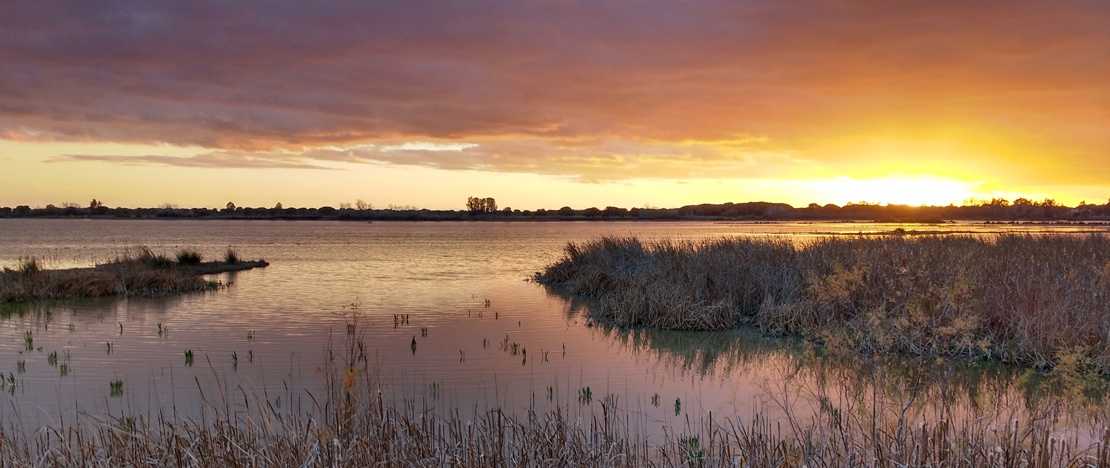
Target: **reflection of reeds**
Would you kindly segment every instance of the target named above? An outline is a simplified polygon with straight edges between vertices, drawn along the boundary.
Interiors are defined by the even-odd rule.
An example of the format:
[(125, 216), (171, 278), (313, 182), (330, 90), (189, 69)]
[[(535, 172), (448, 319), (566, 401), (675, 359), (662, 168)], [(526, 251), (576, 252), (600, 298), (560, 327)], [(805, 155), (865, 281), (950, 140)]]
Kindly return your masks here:
[[(569, 402), (543, 410), (533, 406), (512, 414), (497, 408), (476, 408), (465, 416), (457, 410), (433, 408), (410, 399), (401, 405), (387, 404), (365, 351), (366, 332), (357, 301), (342, 312), (347, 331), (328, 341), (323, 365), (324, 393), (311, 396), (311, 403), (290, 391), (283, 395), (255, 392), (217, 380), (217, 402), (202, 395), (204, 414), (200, 419), (179, 419), (176, 410), (154, 414), (82, 415), (78, 421), (28, 431), (14, 422), (0, 430), (0, 466), (129, 466), (136, 465), (183, 466), (710, 466), (1062, 466), (1073, 464), (1104, 466), (1110, 462), (1110, 432), (1093, 433), (1094, 441), (1056, 433), (1054, 422), (1064, 411), (1050, 403), (1035, 405), (1028, 417), (982, 411), (963, 418), (914, 405), (915, 383), (886, 377), (888, 367), (867, 364), (859, 375), (849, 373), (850, 384), (838, 381), (848, 374), (809, 373), (788, 362), (783, 365), (782, 391), (774, 395), (788, 417), (780, 422), (761, 414), (746, 422), (710, 414), (681, 428), (667, 427), (663, 439), (645, 436), (646, 428), (636, 424), (638, 416), (619, 407), (615, 393), (594, 399), (589, 386), (578, 390), (579, 406)], [(658, 343), (680, 349), (690, 348), (690, 334), (661, 334)], [(821, 403), (812, 409), (787, 403), (803, 392), (810, 392)], [(108, 383), (110, 396), (124, 396), (123, 379)], [(738, 353), (774, 353), (769, 347), (754, 343)], [(438, 398), (439, 384), (431, 383), (431, 398)], [(684, 401), (675, 399), (674, 412), (681, 413)], [(879, 393), (870, 390), (876, 385), (888, 389)], [(658, 393), (651, 404), (660, 406)]]
[(780, 239), (738, 238), (695, 243), (663, 241), (646, 243), (633, 238), (604, 238), (583, 244), (568, 244), (564, 258), (537, 274), (536, 280), (572, 294), (593, 296), (598, 304), (589, 311), (598, 320), (624, 326), (700, 330), (722, 329), (750, 323), (772, 333), (791, 335), (868, 352), (900, 352), (922, 356), (948, 355), (995, 359), (1077, 374), (1110, 372), (1110, 242), (1103, 236), (1004, 235), (988, 239), (968, 236), (920, 237), (909, 236), (825, 238), (801, 247)]
[[(928, 411), (905, 411), (914, 401), (912, 386), (876, 399), (867, 382), (889, 386), (878, 369), (853, 392), (831, 392), (819, 379), (801, 386), (786, 381), (780, 401), (789, 401), (789, 392), (812, 391), (821, 403), (810, 413), (785, 402), (786, 421), (778, 422), (761, 414), (746, 422), (709, 414), (700, 422), (666, 430), (664, 439), (650, 439), (617, 404), (616, 396), (605, 395), (597, 406), (556, 406), (545, 411), (532, 407), (511, 414), (496, 408), (478, 409), (466, 416), (452, 410), (437, 410), (410, 400), (400, 406), (386, 403), (362, 350), (364, 338), (356, 307), (344, 316), (354, 333), (343, 334), (346, 343), (327, 347), (323, 372), (326, 391), (305, 408), (291, 392), (283, 398), (240, 389), (233, 395), (220, 391), (225, 401), (204, 401), (207, 415), (202, 422), (176, 419), (176, 411), (149, 416), (123, 414), (101, 419), (84, 415), (79, 424), (23, 432), (17, 428), (0, 431), (0, 466), (52, 465), (61, 466), (117, 465), (204, 466), (621, 466), (1105, 466), (1110, 462), (1110, 432), (1096, 433), (1092, 442), (1056, 433), (1053, 425), (1061, 410), (1042, 404), (1032, 417), (1012, 419), (1005, 415), (960, 418), (942, 413), (930, 417)], [(110, 383), (112, 395), (123, 394), (123, 381)], [(591, 399), (589, 387), (579, 390), (579, 398)], [(681, 412), (682, 400), (675, 400), (675, 410)]]

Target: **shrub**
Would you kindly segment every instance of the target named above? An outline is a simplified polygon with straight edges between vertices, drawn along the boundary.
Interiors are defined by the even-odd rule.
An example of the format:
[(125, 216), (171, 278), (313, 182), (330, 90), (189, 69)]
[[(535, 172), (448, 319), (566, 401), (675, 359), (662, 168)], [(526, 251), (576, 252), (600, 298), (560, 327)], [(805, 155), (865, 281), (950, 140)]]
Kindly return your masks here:
[(20, 259), (18, 270), (22, 275), (29, 276), (39, 273), (43, 269), (40, 261), (33, 257)]
[(201, 254), (194, 250), (180, 250), (176, 256), (178, 264), (187, 265), (196, 265), (201, 263), (202, 258)]

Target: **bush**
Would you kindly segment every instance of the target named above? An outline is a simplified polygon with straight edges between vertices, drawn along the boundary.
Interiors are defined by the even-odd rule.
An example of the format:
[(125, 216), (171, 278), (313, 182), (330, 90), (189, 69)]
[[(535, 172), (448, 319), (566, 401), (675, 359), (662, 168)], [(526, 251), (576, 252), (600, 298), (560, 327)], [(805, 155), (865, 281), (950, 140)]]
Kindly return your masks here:
[(195, 251), (186, 250), (182, 250), (177, 253), (176, 257), (178, 264), (187, 265), (196, 265), (201, 263), (202, 258), (200, 254), (194, 250)]

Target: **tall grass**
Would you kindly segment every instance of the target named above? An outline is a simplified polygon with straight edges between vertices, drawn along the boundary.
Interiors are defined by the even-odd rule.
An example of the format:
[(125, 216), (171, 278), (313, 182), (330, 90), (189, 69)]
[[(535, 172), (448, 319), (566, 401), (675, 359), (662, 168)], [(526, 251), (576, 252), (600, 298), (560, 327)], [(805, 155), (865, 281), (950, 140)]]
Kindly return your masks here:
[(567, 246), (563, 258), (536, 275), (536, 280), (566, 293), (594, 297), (598, 305), (589, 310), (595, 319), (621, 326), (710, 331), (750, 324), (772, 333), (799, 336), (809, 340), (871, 353), (896, 352), (922, 356), (941, 355), (993, 359), (1070, 373), (1110, 375), (1110, 241), (1098, 234), (1087, 236), (1005, 235), (996, 237), (946, 236), (829, 237), (801, 246), (778, 238), (738, 238), (699, 242), (643, 242), (634, 238), (607, 238)]
[(176, 258), (154, 252), (145, 246), (129, 249), (113, 260), (92, 268), (79, 268), (60, 270), (50, 270), (42, 268), (42, 262), (34, 258), (21, 259), (16, 270), (5, 268), (0, 274), (0, 302), (13, 302), (33, 300), (119, 295), (124, 296), (157, 296), (214, 289), (220, 286), (218, 282), (206, 280), (199, 275), (260, 267), (268, 265), (265, 261), (243, 261), (230, 248), (225, 256), (226, 262), (203, 262), (200, 254), (194, 250), (182, 250), (176, 254)]
[(241, 260), (238, 254), (232, 248), (228, 248), (225, 253), (224, 258), (224, 262), (228, 264), (238, 264)]
[(176, 255), (177, 263), (181, 265), (196, 265), (201, 263), (202, 257), (200, 253), (195, 250), (182, 249)]
[[(149, 416), (87, 416), (65, 425), (25, 432), (13, 423), (0, 429), (0, 465), (5, 466), (361, 466), (784, 466), (1106, 466), (1110, 461), (1110, 431), (1095, 432), (1090, 440), (1059, 433), (1055, 426), (1063, 411), (1050, 401), (1030, 411), (1033, 416), (1011, 419), (1005, 414), (989, 416), (990, 409), (963, 419), (942, 412), (921, 419), (915, 415), (929, 411), (909, 412), (917, 387), (884, 379), (881, 367), (873, 367), (871, 379), (856, 379), (855, 391), (836, 393), (825, 390), (839, 385), (816, 378), (801, 385), (786, 380), (791, 389), (773, 395), (788, 415), (781, 423), (760, 414), (745, 422), (709, 414), (700, 421), (668, 428), (662, 438), (649, 439), (635, 422), (639, 416), (604, 399), (595, 409), (573, 409), (558, 405), (549, 409), (525, 408), (513, 413), (497, 408), (475, 408), (471, 411), (438, 410), (415, 400), (399, 405), (385, 403), (378, 379), (364, 356), (363, 328), (352, 314), (344, 344), (327, 346), (322, 374), (326, 381), (324, 394), (312, 397), (308, 408), (292, 403), (301, 399), (288, 397), (285, 410), (268, 394), (251, 393), (239, 385), (234, 393), (218, 392), (222, 401), (203, 401), (214, 417), (199, 420), (179, 419), (176, 411)], [(813, 392), (821, 404), (810, 414), (788, 402), (792, 392)], [(900, 386), (877, 393), (873, 388)]]

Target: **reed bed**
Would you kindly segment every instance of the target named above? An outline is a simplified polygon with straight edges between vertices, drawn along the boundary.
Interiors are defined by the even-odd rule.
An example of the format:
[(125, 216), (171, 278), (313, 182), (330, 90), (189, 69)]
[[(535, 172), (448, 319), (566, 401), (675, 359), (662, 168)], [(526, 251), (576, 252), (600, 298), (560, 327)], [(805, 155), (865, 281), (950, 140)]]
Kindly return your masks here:
[(108, 262), (91, 268), (78, 268), (59, 270), (44, 269), (38, 259), (23, 259), (16, 269), (5, 268), (0, 274), (0, 302), (10, 302), (108, 296), (159, 296), (218, 289), (220, 282), (205, 279), (199, 275), (266, 266), (264, 261), (245, 262), (229, 251), (229, 255), (235, 259), (235, 263), (219, 262), (201, 262), (201, 256), (194, 251), (180, 251), (176, 260), (142, 247)]
[(504, 466), (740, 466), (744, 467), (859, 466), (952, 466), (985, 467), (1110, 466), (1110, 433), (1087, 445), (1057, 435), (1044, 423), (1015, 421), (997, 426), (977, 423), (871, 424), (871, 418), (816, 416), (807, 422), (774, 423), (761, 415), (743, 424), (733, 420), (717, 421), (710, 417), (696, 427), (668, 433), (663, 441), (654, 443), (636, 435), (615, 412), (582, 415), (563, 408), (512, 416), (495, 409), (472, 417), (435, 415), (427, 408), (389, 406), (374, 402), (340, 418), (274, 414), (252, 418), (231, 416), (206, 424), (159, 415), (155, 420), (114, 417), (84, 419), (80, 426), (41, 429), (30, 436), (20, 436), (16, 430), (0, 430), (0, 464), (7, 466), (220, 466), (224, 467), (417, 466), (499, 467)]
[(969, 236), (883, 236), (823, 238), (804, 245), (773, 238), (736, 238), (697, 242), (655, 241), (608, 237), (566, 247), (564, 257), (535, 276), (535, 280), (567, 294), (590, 296), (597, 301), (588, 311), (594, 319), (620, 326), (688, 330), (711, 330), (753, 325), (773, 334), (797, 336), (812, 341), (869, 353), (896, 352), (919, 356), (961, 356), (996, 360), (1078, 375), (1110, 375), (1110, 241), (1100, 234), (1082, 236), (1004, 235), (989, 238)]
[[(221, 385), (219, 401), (204, 400), (205, 414), (198, 419), (179, 418), (176, 410), (151, 416), (113, 415), (79, 417), (76, 421), (29, 431), (10, 420), (0, 431), (0, 466), (451, 466), (474, 467), (529, 466), (995, 466), (1110, 466), (1110, 432), (1105, 428), (1089, 437), (1059, 433), (1056, 422), (1067, 414), (1050, 401), (1040, 405), (1026, 417), (990, 416), (991, 409), (962, 419), (940, 412), (938, 417), (923, 419), (905, 409), (913, 405), (915, 387), (878, 378), (852, 380), (848, 391), (836, 393), (826, 389), (844, 387), (844, 382), (812, 380), (802, 386), (786, 380), (776, 400), (788, 415), (778, 422), (760, 414), (747, 422), (708, 414), (699, 421), (665, 429), (662, 436), (649, 437), (637, 410), (619, 407), (615, 400), (588, 407), (560, 405), (545, 409), (530, 407), (513, 413), (494, 408), (466, 411), (438, 409), (411, 399), (400, 405), (386, 403), (376, 376), (362, 351), (365, 345), (360, 326), (348, 327), (346, 346), (326, 346), (326, 358), (321, 370), (325, 393), (307, 398), (286, 395), (284, 410), (273, 395), (248, 391), (240, 383), (229, 393)], [(790, 400), (801, 392), (810, 392), (822, 404), (811, 414), (795, 414), (800, 409)], [(876, 392), (869, 389), (893, 386), (900, 390)]]

